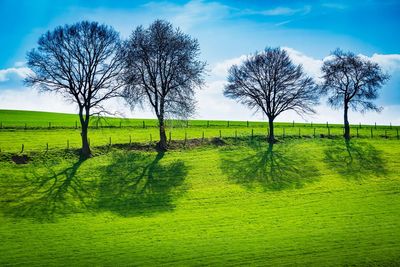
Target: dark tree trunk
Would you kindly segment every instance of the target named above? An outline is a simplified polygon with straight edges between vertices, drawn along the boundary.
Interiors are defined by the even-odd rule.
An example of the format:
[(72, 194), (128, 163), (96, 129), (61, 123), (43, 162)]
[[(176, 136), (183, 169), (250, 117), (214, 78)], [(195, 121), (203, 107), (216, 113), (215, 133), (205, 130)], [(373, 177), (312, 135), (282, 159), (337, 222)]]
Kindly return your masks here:
[(88, 128), (90, 115), (89, 117), (89, 111), (87, 110), (85, 115), (84, 117), (82, 109), (79, 113), (80, 120), (81, 124), (81, 138), (82, 142), (81, 155), (82, 158), (87, 158), (91, 157), (91, 152), (88, 140)]
[(157, 145), (157, 148), (161, 151), (166, 151), (167, 149), (167, 139), (165, 129), (165, 125), (164, 120), (163, 118), (159, 118), (159, 126), (160, 140)]
[(273, 144), (275, 141), (274, 133), (274, 129), (273, 122), (274, 118), (269, 118), (269, 132), (268, 143)]
[(350, 140), (350, 128), (348, 118), (348, 104), (349, 103), (345, 102), (344, 107), (344, 137), (346, 140)]

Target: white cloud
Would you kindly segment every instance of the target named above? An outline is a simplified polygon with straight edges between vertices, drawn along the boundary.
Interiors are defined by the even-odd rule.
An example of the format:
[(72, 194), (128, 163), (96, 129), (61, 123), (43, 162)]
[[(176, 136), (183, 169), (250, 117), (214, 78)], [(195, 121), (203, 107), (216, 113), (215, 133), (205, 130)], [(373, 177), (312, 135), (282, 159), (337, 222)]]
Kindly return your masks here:
[(221, 62), (219, 62), (215, 64), (214, 65), (211, 72), (212, 72), (212, 75), (225, 79), (227, 77), (229, 68), (234, 65), (240, 64), (242, 62), (249, 56), (245, 55), (240, 55), (242, 56), (230, 59), (225, 60)]
[(30, 75), (31, 71), (29, 68), (25, 67), (11, 67), (13, 68), (1, 69), (0, 72), (0, 82), (8, 81), (12, 75), (15, 75), (19, 77), (20, 78), (25, 78), (29, 73)]
[(282, 7), (278, 7), (271, 9), (259, 11), (252, 11), (255, 13), (264, 15), (269, 16), (283, 16), (281, 15), (289, 16), (297, 14), (301, 14), (303, 15), (308, 14), (311, 10), (311, 6), (307, 6), (309, 5), (299, 8)]

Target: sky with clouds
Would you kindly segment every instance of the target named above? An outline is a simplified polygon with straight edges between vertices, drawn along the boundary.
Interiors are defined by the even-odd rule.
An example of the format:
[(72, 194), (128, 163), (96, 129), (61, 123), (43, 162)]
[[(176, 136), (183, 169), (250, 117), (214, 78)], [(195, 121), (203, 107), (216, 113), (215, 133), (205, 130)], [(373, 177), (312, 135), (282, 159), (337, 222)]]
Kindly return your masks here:
[[(281, 0), (271, 1), (209, 1), (203, 0), (181, 1), (112, 1), (104, 0), (96, 1), (74, 0), (57, 1), (41, 0), (0, 0), (0, 92), (0, 109), (15, 109), (72, 112), (76, 112), (76, 108), (59, 96), (43, 93), (38, 93), (35, 89), (24, 87), (22, 80), (30, 70), (25, 65), (25, 53), (35, 47), (40, 35), (60, 25), (73, 23), (82, 20), (93, 20), (112, 25), (125, 39), (137, 25), (147, 26), (154, 20), (159, 18), (168, 20), (181, 29), (199, 40), (202, 60), (207, 61), (209, 73), (204, 88), (197, 93), (198, 105), (196, 119), (264, 120), (262, 114), (257, 114), (232, 100), (225, 98), (222, 93), (226, 81), (227, 69), (233, 64), (240, 63), (247, 55), (263, 49), (268, 46), (284, 48), (296, 64), (302, 64), (306, 72), (317, 80), (321, 77), (320, 68), (324, 59), (336, 48), (352, 51), (378, 63), (392, 77), (381, 91), (377, 104), (381, 105), (384, 109), (381, 113), (350, 114), (350, 121), (356, 123), (391, 123), (400, 125), (400, 36), (398, 32), (400, 25), (400, 2), (391, 0), (337, 1), (330, 0), (300, 1)], [(301, 118), (296, 113), (286, 112), (276, 119), (282, 121), (342, 122), (342, 112), (327, 107), (325, 99), (321, 99), (321, 103), (317, 108), (318, 114)], [(154, 117), (150, 110), (130, 110), (121, 99), (114, 99), (107, 104), (110, 110), (122, 112), (126, 117)]]

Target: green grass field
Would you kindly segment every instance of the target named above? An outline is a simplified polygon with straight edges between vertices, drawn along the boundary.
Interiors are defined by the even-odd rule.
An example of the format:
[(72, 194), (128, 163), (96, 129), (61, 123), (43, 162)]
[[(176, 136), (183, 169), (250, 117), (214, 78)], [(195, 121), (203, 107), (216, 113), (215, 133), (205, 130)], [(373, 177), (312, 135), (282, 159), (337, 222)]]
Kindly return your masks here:
[[(13, 147), (19, 147), (20, 138), (27, 134), (26, 141), (33, 145), (47, 135), (49, 139), (79, 137), (79, 130), (71, 129), (2, 129), (1, 134), (2, 147), (9, 142), (9, 148), (0, 153), (0, 265), (51, 266), (132, 266), (243, 265), (266, 266), (298, 265), (305, 266), (399, 266), (400, 259), (400, 141), (395, 138), (354, 138), (348, 144), (340, 138), (282, 138), (272, 148), (266, 144), (262, 135), (251, 139), (244, 136), (225, 138), (215, 144), (206, 142), (202, 145), (185, 149), (181, 147), (164, 153), (113, 147), (95, 148), (95, 157), (81, 162), (75, 151), (55, 147), (46, 153), (37, 146), (33, 152), (27, 152), (28, 164), (12, 163)], [(105, 132), (116, 136), (136, 135), (140, 128), (92, 129), (101, 136)], [(184, 132), (202, 135), (201, 126), (173, 130), (174, 135), (184, 138)], [(144, 140), (155, 128), (141, 129)], [(233, 130), (250, 132), (247, 127), (238, 127)], [(207, 130), (219, 131), (218, 126)], [(260, 135), (265, 129), (259, 127)]]
[[(0, 110), (0, 151), (16, 153), (21, 151), (23, 143), (25, 151), (44, 151), (48, 145), (49, 149), (79, 148), (81, 144), (79, 124), (75, 130), (75, 124), (78, 115), (68, 114), (41, 112)], [(172, 140), (197, 139), (201, 138), (226, 137), (250, 138), (252, 136), (267, 136), (267, 123), (263, 122), (191, 120), (187, 123), (182, 121), (172, 121), (168, 122), (167, 134)], [(111, 144), (127, 144), (131, 142), (147, 142), (159, 140), (158, 134), (157, 121), (150, 119), (129, 119), (111, 118), (101, 119), (98, 125), (94, 117), (89, 130), (89, 139), (92, 147), (109, 145), (111, 140)], [(333, 136), (340, 137), (343, 133), (342, 125), (328, 124), (329, 128), (324, 124), (298, 123), (291, 123), (275, 122), (275, 135), (280, 139), (287, 137), (308, 137)], [(364, 138), (371, 138), (371, 130), (373, 138), (399, 139), (400, 126), (381, 126), (361, 125), (352, 125), (351, 134), (355, 137)], [(143, 128), (143, 121), (146, 127)]]

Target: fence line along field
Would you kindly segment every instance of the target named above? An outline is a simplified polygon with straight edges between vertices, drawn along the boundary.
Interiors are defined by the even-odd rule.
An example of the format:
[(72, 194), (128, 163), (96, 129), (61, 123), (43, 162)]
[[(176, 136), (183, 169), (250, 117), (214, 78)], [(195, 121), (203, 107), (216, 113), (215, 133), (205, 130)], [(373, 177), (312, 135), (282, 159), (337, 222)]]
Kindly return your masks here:
[[(33, 151), (51, 149), (79, 148), (81, 144), (79, 123), (76, 115), (70, 114), (24, 111), (0, 110), (0, 121), (1, 125), (0, 134), (0, 151), (14, 153), (23, 151)], [(204, 139), (217, 137), (242, 138), (249, 138), (256, 136), (267, 136), (267, 122), (227, 121), (212, 121), (202, 120), (176, 121), (168, 122), (167, 135), (173, 140), (198, 139)], [(158, 140), (157, 120), (147, 119), (134, 119), (106, 118), (97, 120), (93, 118), (89, 134), (90, 143), (92, 147), (114, 144), (127, 144), (131, 142), (147, 143)], [(288, 137), (303, 137), (314, 138), (343, 136), (343, 125), (325, 123), (319, 124), (311, 123), (275, 123), (275, 130), (276, 136), (281, 139)], [(399, 127), (390, 125), (358, 125), (351, 126), (351, 136), (362, 138), (376, 138), (399, 139)]]

